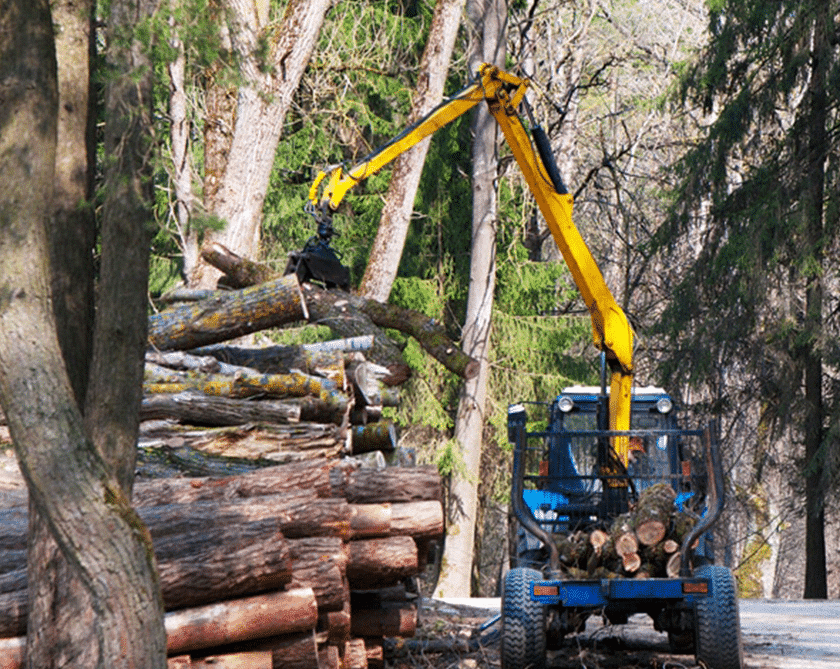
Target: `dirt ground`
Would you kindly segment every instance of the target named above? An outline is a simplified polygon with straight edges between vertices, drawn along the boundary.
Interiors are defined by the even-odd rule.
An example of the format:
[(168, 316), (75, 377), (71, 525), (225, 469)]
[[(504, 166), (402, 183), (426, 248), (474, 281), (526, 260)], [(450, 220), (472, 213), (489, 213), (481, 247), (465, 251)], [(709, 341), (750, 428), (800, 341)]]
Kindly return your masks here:
[[(744, 649), (744, 669), (835, 669), (840, 666), (840, 600), (740, 600), (740, 618)], [(469, 600), (470, 604), (424, 599), (419, 608), (419, 628), (416, 636), (395, 650), (388, 664), (396, 669), (495, 669), (500, 666), (498, 634), (498, 625), (492, 623), (499, 610), (499, 599)], [(649, 618), (644, 615), (630, 617), (628, 625), (606, 626), (595, 615), (590, 618), (583, 633), (567, 638), (563, 649), (549, 654), (549, 669), (700, 669), (693, 656), (672, 655), (669, 651), (666, 635), (655, 631)]]
[[(498, 623), (493, 621), (498, 614), (498, 608), (484, 608), (424, 599), (419, 609), (418, 631), (414, 638), (392, 645), (388, 665), (397, 669), (492, 669), (500, 667)], [(569, 637), (561, 650), (550, 652), (548, 657), (550, 669), (632, 669), (645, 668), (668, 669), (697, 669), (693, 656), (670, 655), (665, 635), (655, 632), (646, 616), (636, 616), (626, 626), (605, 626), (593, 616), (583, 633)]]

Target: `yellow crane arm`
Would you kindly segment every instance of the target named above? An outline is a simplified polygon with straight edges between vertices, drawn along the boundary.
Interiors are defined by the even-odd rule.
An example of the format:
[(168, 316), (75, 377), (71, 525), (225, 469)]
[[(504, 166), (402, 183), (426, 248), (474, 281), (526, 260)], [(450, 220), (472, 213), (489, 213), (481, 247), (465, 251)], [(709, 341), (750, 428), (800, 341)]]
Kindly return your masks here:
[[(376, 151), (345, 173), (340, 165), (328, 172), (319, 172), (309, 192), (310, 203), (318, 216), (328, 216), (335, 211), (348, 191), (359, 182), (369, 177), (414, 145), (484, 101), (500, 127), (590, 312), (595, 346), (604, 352), (611, 370), (610, 391), (610, 430), (629, 430), (633, 365), (633, 333), (625, 314), (616, 302), (580, 233), (572, 221), (573, 196), (561, 192), (552, 180), (543, 159), (534, 150), (531, 138), (522, 123), (517, 110), (529, 86), (529, 80), (517, 77), (486, 63), (479, 67), (477, 81), (442, 104), (386, 145)], [(622, 437), (614, 439), (614, 447), (619, 458), (626, 467), (628, 456), (628, 438)]]

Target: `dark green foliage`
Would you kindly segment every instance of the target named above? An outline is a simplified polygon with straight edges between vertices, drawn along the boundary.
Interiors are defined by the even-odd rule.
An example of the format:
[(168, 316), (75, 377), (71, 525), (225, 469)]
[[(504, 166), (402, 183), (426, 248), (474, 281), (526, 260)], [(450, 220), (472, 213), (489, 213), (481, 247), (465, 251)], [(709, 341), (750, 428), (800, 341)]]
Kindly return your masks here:
[[(832, 470), (826, 453), (837, 452), (834, 423), (839, 397), (825, 370), (836, 365), (837, 310), (829, 305), (827, 288), (837, 280), (836, 266), (825, 259), (837, 251), (836, 224), (838, 177), (835, 160), (840, 89), (832, 85), (840, 77), (835, 21), (840, 5), (824, 0), (789, 1), (722, 0), (710, 6), (710, 44), (684, 76), (681, 103), (695, 103), (711, 116), (698, 142), (676, 166), (681, 180), (668, 226), (661, 228), (660, 249), (672, 254), (691, 252), (687, 270), (659, 324), (675, 348), (666, 372), (722, 393), (719, 406), (734, 410), (741, 401), (761, 402), (765, 427), (792, 428), (802, 443), (807, 512), (805, 597), (825, 597), (826, 588), (823, 495)], [(746, 396), (736, 397), (735, 377)]]

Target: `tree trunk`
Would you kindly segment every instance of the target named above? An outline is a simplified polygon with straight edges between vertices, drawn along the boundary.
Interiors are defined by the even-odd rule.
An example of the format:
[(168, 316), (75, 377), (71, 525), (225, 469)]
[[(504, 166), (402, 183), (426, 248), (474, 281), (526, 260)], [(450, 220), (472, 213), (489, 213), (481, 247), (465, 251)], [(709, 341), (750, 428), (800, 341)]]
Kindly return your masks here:
[[(474, 112), (472, 126), (474, 135), (472, 152), (473, 200), (472, 245), (469, 288), (463, 344), (466, 353), (480, 362), (478, 375), (465, 382), (461, 392), (454, 435), (461, 448), (464, 474), (454, 473), (450, 482), (450, 500), (442, 569), (435, 591), (440, 597), (467, 597), (471, 595), (473, 555), (478, 506), (478, 487), (489, 370), (488, 359), (491, 319), (495, 285), (495, 256), (497, 212), (496, 190), (498, 129), (495, 121), (484, 106), (480, 105)], [(475, 51), (471, 60), (503, 65), (504, 48), (505, 4), (493, 0), (469, 0), (468, 13), (475, 30)]]
[[(47, 3), (37, 2), (23, 6), (15, 3), (0, 18), (0, 31), (6, 36), (0, 47), (0, 81), (4, 81), (6, 98), (16, 100), (12, 113), (3, 116), (0, 128), (0, 170), (5, 175), (0, 232), (0, 253), (4, 257), (0, 278), (6, 297), (0, 305), (0, 397), (34, 508), (45, 519), (71, 569), (91, 598), (96, 616), (71, 619), (66, 634), (79, 642), (73, 650), (86, 667), (164, 667), (166, 663), (161, 599), (152, 556), (150, 537), (132, 510), (118, 478), (86, 436), (61, 354), (49, 294), (49, 253), (44, 230), (51, 206), (54, 176), (57, 96), (53, 27)], [(39, 650), (39, 638), (32, 634), (33, 656), (51, 657)], [(38, 582), (32, 585), (33, 598), (38, 596)]]
[[(206, 203), (208, 210), (226, 223), (224, 231), (210, 234), (208, 241), (219, 241), (232, 250), (247, 257), (257, 257), (259, 249), (259, 229), (263, 205), (285, 116), (316, 42), (326, 12), (333, 0), (291, 0), (286, 6), (282, 24), (271, 31), (263, 23), (266, 17), (259, 17), (256, 2), (245, 0), (228, 0), (227, 6), (232, 18), (230, 34), (233, 49), (239, 59), (242, 84), (237, 93), (234, 127), (224, 167), (219, 173), (212, 202)], [(218, 271), (201, 261), (189, 281), (192, 286), (214, 287), (219, 275)], [(269, 51), (269, 56), (263, 55), (265, 45)]]
[[(94, 250), (96, 227), (92, 202), (95, 156), (94, 135), (95, 129), (94, 96), (89, 95), (93, 49), (93, 7), (91, 2), (58, 1), (52, 5), (55, 30), (59, 101), (53, 217), (47, 233), (50, 252), (52, 301), (60, 347), (77, 405), (83, 408), (87, 391), (93, 344), (94, 301)], [(38, 631), (29, 638), (29, 665), (43, 667), (62, 664), (62, 657), (74, 654), (81, 641), (73, 637), (79, 630), (69, 623), (90, 615), (90, 598), (79, 580), (73, 576), (50, 533), (46, 523), (32, 505), (29, 535), (33, 553), (29, 581), (40, 585), (30, 610), (30, 628)]]
[[(404, 247), (416, 195), (430, 139), (426, 138), (395, 160), (392, 175), (381, 216), (380, 223), (367, 267), (358, 292), (368, 298), (384, 303), (388, 300)], [(429, 34), (420, 65), (420, 74), (414, 92), (414, 105), (408, 120), (409, 125), (417, 121), (434, 108), (441, 100), (451, 57), (460, 22), (465, 0), (437, 0)]]
[(802, 354), (804, 359), (804, 417), (806, 501), (806, 560), (804, 598), (823, 599), (827, 597), (827, 576), (825, 530), (825, 476), (824, 433), (825, 409), (823, 405), (823, 365), (821, 349), (823, 345), (823, 285), (825, 172), (826, 154), (829, 143), (827, 132), (827, 97), (828, 73), (831, 66), (833, 13), (828, 3), (817, 3), (821, 8), (815, 11), (811, 70), (807, 99), (807, 147), (804, 157), (804, 171), (806, 175), (804, 200), (807, 252), (811, 255), (814, 267), (805, 277), (806, 286), (804, 324), (807, 341)]

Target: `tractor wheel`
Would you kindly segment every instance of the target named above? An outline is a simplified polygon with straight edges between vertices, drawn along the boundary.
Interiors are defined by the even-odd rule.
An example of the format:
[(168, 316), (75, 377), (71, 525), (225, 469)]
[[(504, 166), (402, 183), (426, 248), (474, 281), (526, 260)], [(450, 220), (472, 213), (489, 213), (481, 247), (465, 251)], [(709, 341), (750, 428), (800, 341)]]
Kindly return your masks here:
[(695, 650), (698, 663), (711, 669), (741, 669), (743, 665), (743, 651), (735, 580), (729, 569), (715, 565), (703, 565), (695, 571), (696, 576), (709, 579), (709, 595), (697, 601), (696, 610), (696, 637)]
[(543, 579), (540, 571), (524, 568), (513, 568), (505, 575), (501, 601), (501, 669), (544, 669), (546, 664), (546, 619), (545, 606), (532, 600), (530, 594), (530, 582)]

